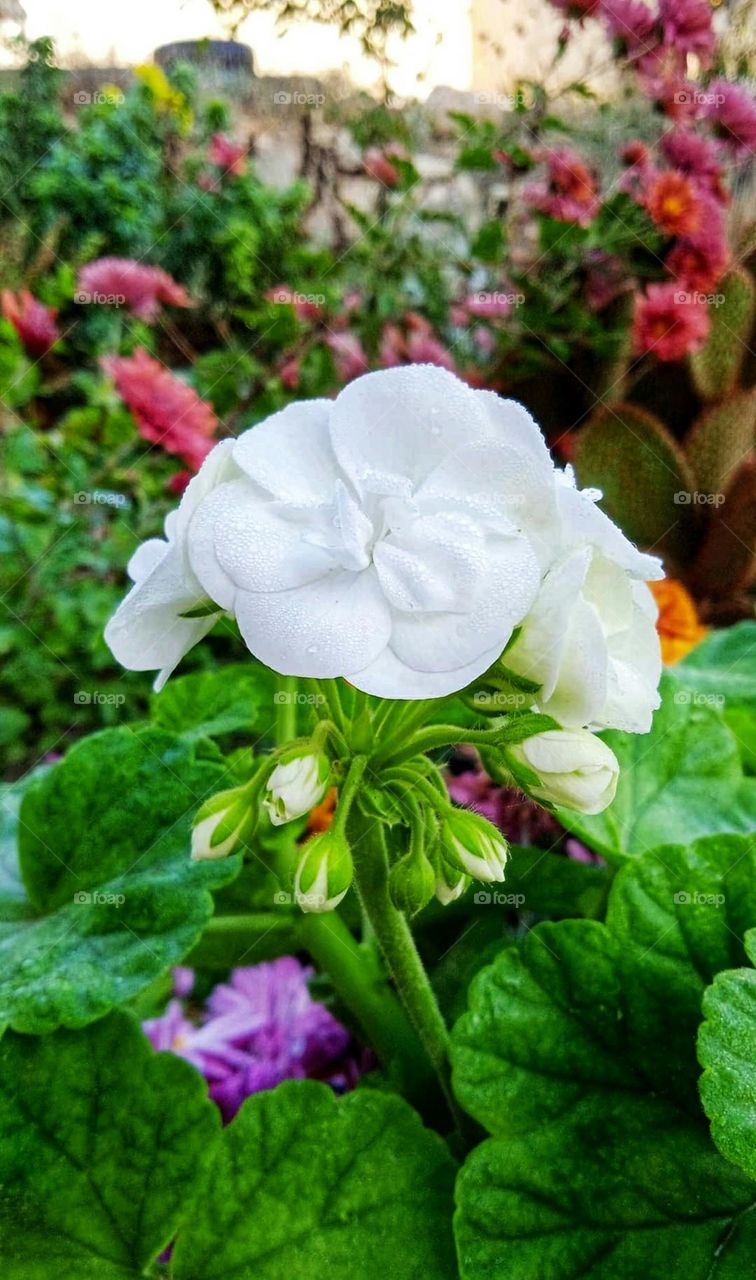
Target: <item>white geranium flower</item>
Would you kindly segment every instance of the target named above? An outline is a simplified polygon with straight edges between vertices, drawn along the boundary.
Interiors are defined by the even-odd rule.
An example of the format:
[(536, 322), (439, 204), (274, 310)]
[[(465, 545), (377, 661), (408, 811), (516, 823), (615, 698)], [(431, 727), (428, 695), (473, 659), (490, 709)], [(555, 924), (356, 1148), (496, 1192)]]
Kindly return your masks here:
[(119, 663), (130, 670), (160, 669), (154, 687), (160, 690), (185, 653), (207, 634), (222, 613), (221, 609), (190, 619), (181, 615), (201, 607), (206, 598), (205, 592), (192, 571), (187, 555), (186, 536), (191, 517), (216, 484), (237, 473), (232, 457), (233, 441), (223, 441), (214, 448), (184, 492), (179, 507), (168, 515), (165, 522), (165, 539), (155, 538), (144, 542), (131, 558), (127, 569), (134, 585), (106, 626), (105, 639)]
[(614, 800), (619, 776), (619, 764), (612, 750), (601, 740), (586, 730), (555, 729), (541, 732), (508, 749), (515, 759), (536, 772), (540, 779), (540, 787), (531, 789), (532, 795), (569, 808), (584, 814), (596, 814), (601, 812)]
[(363, 692), (395, 698), (435, 697), (452, 693), (480, 675), (498, 656), (536, 598), (556, 514), (554, 469), (538, 428), (522, 407), (488, 392), (474, 392), (447, 371), (433, 366), (411, 366), (363, 375), (348, 385), (336, 399), (294, 403), (241, 436), (232, 450), (238, 477), (217, 484), (199, 504), (189, 526), (189, 561), (202, 590), (223, 609), (234, 614), (249, 650), (266, 665), (285, 674), (316, 677), (345, 676)]
[(270, 774), (263, 803), (273, 825), (279, 826), (296, 819), (308, 813), (324, 799), (330, 778), (330, 766), (327, 757), (322, 754), (316, 754), (305, 748), (288, 753)]
[(557, 485), (558, 518), (551, 535), (552, 565), (546, 574), (537, 599), (505, 661), (511, 669), (543, 686), (535, 705), (566, 727), (612, 728), (641, 733), (649, 731), (653, 712), (659, 705), (658, 685), (661, 673), (660, 643), (655, 626), (657, 608), (646, 581), (664, 576), (658, 559), (639, 552), (595, 503), (600, 495), (593, 491), (577, 491), (568, 472)]

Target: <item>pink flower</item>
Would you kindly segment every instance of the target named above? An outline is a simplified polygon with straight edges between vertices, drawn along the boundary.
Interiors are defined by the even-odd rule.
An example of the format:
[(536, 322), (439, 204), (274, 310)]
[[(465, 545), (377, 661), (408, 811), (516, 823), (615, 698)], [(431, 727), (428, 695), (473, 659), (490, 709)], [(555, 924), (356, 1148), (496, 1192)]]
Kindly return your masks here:
[(382, 368), (391, 368), (396, 367), (406, 362), (406, 349), (403, 335), (397, 325), (389, 322), (384, 325), (379, 346), (379, 363)]
[(234, 142), (222, 133), (215, 133), (211, 138), (208, 150), (208, 159), (210, 163), (223, 171), (224, 175), (241, 176), (246, 172), (248, 151), (246, 147)]
[(710, 66), (715, 46), (715, 39), (712, 22), (712, 10), (708, 0), (660, 0), (659, 11), (665, 45), (674, 50), (683, 67), (688, 54), (695, 54), (703, 66)]
[(689, 235), (697, 231), (702, 221), (702, 204), (690, 179), (680, 172), (668, 171), (659, 174), (654, 179), (648, 192), (646, 206), (650, 217), (658, 229), (666, 235), (671, 236)]
[(366, 173), (387, 187), (392, 188), (399, 184), (401, 177), (400, 171), (392, 161), (399, 159), (406, 159), (406, 152), (397, 144), (390, 144), (383, 148), (377, 147), (370, 147), (363, 154), (363, 165)]
[(329, 333), (325, 340), (333, 353), (336, 367), (337, 376), (341, 382), (345, 383), (367, 371), (369, 366), (367, 356), (357, 335), (347, 331), (340, 333)]
[(634, 349), (639, 353), (652, 352), (662, 361), (678, 360), (702, 346), (709, 332), (710, 321), (706, 305), (696, 295), (683, 292), (675, 282), (648, 285), (645, 295), (637, 295), (633, 329)]
[(595, 178), (579, 154), (570, 148), (564, 147), (559, 149), (539, 152), (536, 158), (545, 161), (547, 168), (547, 179), (534, 183), (525, 189), (524, 195), (537, 209), (558, 221), (573, 222), (586, 227), (593, 221), (600, 206)]
[(454, 771), (447, 774), (446, 782), (449, 795), (457, 805), (469, 808), (485, 817), (500, 829), (508, 839), (520, 844), (531, 845), (542, 841), (552, 845), (562, 829), (549, 813), (514, 789), (505, 788), (494, 783), (481, 767), (478, 758), (460, 750), (452, 764)]
[(132, 260), (113, 257), (105, 257), (86, 264), (79, 272), (77, 283), (78, 302), (126, 306), (134, 315), (148, 323), (152, 323), (159, 313), (161, 304), (185, 308), (194, 305), (184, 288), (162, 269)]
[(744, 155), (756, 151), (756, 101), (750, 92), (741, 86), (719, 79), (709, 85), (705, 95), (708, 100), (705, 112), (706, 116), (713, 121), (717, 134), (734, 149), (737, 155)]
[(495, 291), (487, 292), (483, 291), (469, 295), (465, 301), (465, 306), (468, 314), (475, 317), (485, 319), (494, 319), (504, 317), (512, 311), (512, 296), (502, 291)]
[(283, 385), (290, 390), (295, 390), (299, 385), (301, 373), (301, 362), (299, 356), (291, 356), (283, 361), (278, 370), (278, 375)]
[(698, 185), (711, 192), (721, 200), (725, 198), (722, 188), (722, 169), (716, 146), (708, 139), (690, 129), (677, 127), (664, 134), (660, 144), (662, 152), (670, 164), (693, 180)]
[(219, 422), (211, 407), (195, 391), (165, 368), (140, 347), (130, 357), (111, 356), (101, 361), (104, 370), (113, 378), (119, 393), (134, 417), (141, 436), (148, 441), (158, 444), (167, 452), (181, 457), (193, 470), (197, 470), (212, 447)]
[(659, 44), (661, 33), (657, 17), (653, 10), (641, 0), (603, 0), (602, 11), (609, 34), (621, 55), (634, 61), (644, 58)]
[(703, 211), (700, 227), (693, 235), (678, 240), (667, 258), (666, 265), (669, 271), (682, 283), (691, 289), (707, 292), (716, 285), (728, 267), (730, 257), (722, 206), (714, 197), (707, 193), (701, 199)]
[(416, 331), (410, 333), (406, 341), (407, 356), (410, 363), (423, 363), (435, 365), (455, 373), (455, 365), (452, 357), (441, 341), (430, 333)]
[(181, 470), (170, 477), (166, 485), (167, 492), (176, 497), (180, 497), (184, 491), (192, 477), (192, 472), (188, 470)]
[(587, 303), (595, 311), (601, 311), (628, 288), (627, 272), (622, 259), (614, 255), (610, 255), (598, 249), (592, 249), (586, 255), (585, 261), (586, 275), (585, 291)]
[(16, 293), (4, 289), (0, 295), (0, 308), (5, 319), (11, 323), (28, 353), (36, 357), (44, 356), (60, 337), (60, 333), (56, 323), (57, 309), (50, 308), (38, 300), (28, 290), (24, 289)]

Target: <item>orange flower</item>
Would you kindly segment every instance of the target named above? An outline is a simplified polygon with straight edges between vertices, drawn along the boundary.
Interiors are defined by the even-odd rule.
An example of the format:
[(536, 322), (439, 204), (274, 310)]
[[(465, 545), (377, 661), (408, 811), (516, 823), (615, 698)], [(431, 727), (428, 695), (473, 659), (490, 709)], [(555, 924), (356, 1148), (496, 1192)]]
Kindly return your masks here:
[(663, 661), (667, 666), (676, 663), (700, 643), (708, 629), (699, 623), (695, 602), (681, 582), (672, 579), (649, 583), (659, 610), (657, 629), (660, 637)]
[(331, 787), (322, 802), (312, 810), (308, 816), (307, 827), (307, 836), (326, 831), (330, 828), (332, 822), (336, 804), (337, 792), (336, 787)]
[(672, 171), (659, 174), (654, 180), (647, 198), (647, 207), (650, 216), (659, 230), (671, 236), (686, 236), (698, 230), (701, 222), (701, 209), (695, 188), (689, 179), (683, 173)]

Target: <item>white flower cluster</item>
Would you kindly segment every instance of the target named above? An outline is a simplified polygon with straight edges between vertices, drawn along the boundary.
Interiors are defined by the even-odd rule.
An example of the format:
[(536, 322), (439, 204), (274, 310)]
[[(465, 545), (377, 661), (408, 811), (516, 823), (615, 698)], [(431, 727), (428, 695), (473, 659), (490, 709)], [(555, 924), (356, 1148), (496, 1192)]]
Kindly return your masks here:
[(294, 403), (234, 440), (218, 443), (166, 522), (166, 537), (143, 543), (128, 567), (135, 584), (106, 627), (106, 638), (117, 659), (129, 669), (159, 669), (157, 688), (222, 613), (232, 614), (251, 653), (283, 675), (343, 677), (368, 694), (404, 699), (442, 697), (466, 686), (491, 666), (520, 627), (506, 657), (507, 666), (543, 686), (537, 706), (567, 727), (649, 729), (661, 670), (654, 603), (644, 580), (663, 576), (658, 560), (638, 552), (596, 505), (597, 494), (577, 491), (570, 477), (555, 469), (539, 429), (523, 407), (486, 391), (474, 391), (442, 368), (418, 365), (367, 374), (347, 385), (335, 399)]

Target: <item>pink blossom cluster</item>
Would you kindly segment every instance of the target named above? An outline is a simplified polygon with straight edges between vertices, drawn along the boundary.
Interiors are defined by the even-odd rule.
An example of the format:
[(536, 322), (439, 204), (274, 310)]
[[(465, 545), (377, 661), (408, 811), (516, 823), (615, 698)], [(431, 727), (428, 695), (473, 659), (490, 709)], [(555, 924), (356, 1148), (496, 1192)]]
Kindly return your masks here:
[(47, 306), (33, 296), (30, 291), (23, 289), (17, 292), (3, 290), (0, 294), (0, 310), (3, 316), (13, 327), (27, 352), (37, 358), (43, 357), (59, 339), (60, 333), (56, 322), (57, 310)]
[(198, 470), (214, 443), (218, 425), (218, 420), (210, 405), (201, 399), (194, 390), (140, 347), (132, 356), (106, 356), (101, 362), (104, 369), (113, 379), (119, 394), (134, 417), (139, 433), (145, 440), (158, 445), (168, 453), (180, 457), (194, 471)]
[(149, 324), (156, 320), (163, 305), (185, 308), (194, 305), (185, 289), (161, 268), (130, 259), (114, 257), (103, 257), (87, 264), (79, 270), (77, 284), (77, 301), (84, 303), (106, 304), (125, 307), (135, 316)]

